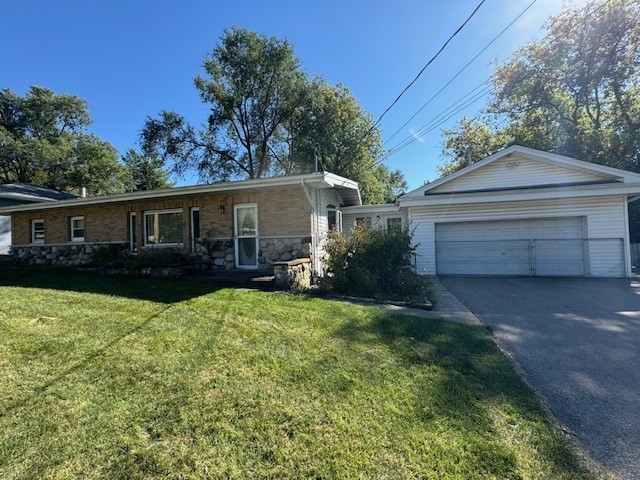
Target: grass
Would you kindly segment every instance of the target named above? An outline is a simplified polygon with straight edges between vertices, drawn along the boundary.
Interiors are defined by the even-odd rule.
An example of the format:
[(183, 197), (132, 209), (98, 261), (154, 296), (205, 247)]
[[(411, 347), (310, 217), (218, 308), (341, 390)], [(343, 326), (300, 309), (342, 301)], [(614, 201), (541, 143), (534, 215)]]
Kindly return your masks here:
[(116, 478), (330, 478), (591, 479), (569, 442), (558, 433), (555, 424), (483, 328), (385, 313), (375, 309), (275, 293), (230, 289), (188, 281), (118, 279), (2, 266), (0, 273), (0, 478)]

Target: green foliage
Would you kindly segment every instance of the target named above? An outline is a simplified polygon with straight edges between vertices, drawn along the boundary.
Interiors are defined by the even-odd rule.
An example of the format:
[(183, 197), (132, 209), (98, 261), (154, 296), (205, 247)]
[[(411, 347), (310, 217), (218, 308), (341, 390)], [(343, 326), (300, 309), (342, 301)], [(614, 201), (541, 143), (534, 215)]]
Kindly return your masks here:
[(331, 172), (358, 181), (364, 204), (392, 202), (408, 188), (401, 171), (389, 171), (387, 167), (378, 161), (382, 154), (381, 139), (379, 129), (373, 126), (375, 121), (359, 104), (347, 87), (342, 84), (333, 87), (323, 79), (317, 77), (308, 85), (304, 103), (290, 122), (291, 147), (289, 156), (292, 169), (301, 169), (307, 172), (312, 171), (311, 164), (317, 154), (321, 163), (320, 167)]
[(429, 291), (424, 277), (415, 274), (411, 267), (411, 260), (416, 247), (412, 245), (412, 235), (406, 227), (400, 230), (388, 230), (357, 225), (350, 238), (336, 231), (330, 231), (326, 247), (327, 283), (330, 289), (342, 293), (372, 297), (425, 298)]
[(140, 266), (150, 267), (161, 266), (166, 266), (183, 265), (189, 262), (189, 256), (180, 248), (159, 247), (161, 248), (148, 248), (140, 249), (136, 256)]
[(113, 265), (121, 262), (128, 256), (128, 246), (120, 244), (105, 244), (96, 246), (92, 255), (91, 260), (94, 265), (101, 267)]
[(448, 161), (460, 159), (459, 163), (440, 167), (446, 173), (466, 165), (463, 159), (470, 145), (473, 150), (473, 159), (477, 160), (505, 146), (516, 144), (567, 155), (583, 160), (638, 172), (640, 168), (640, 21), (640, 3), (633, 0), (624, 0), (611, 4), (605, 0), (596, 0), (584, 11), (568, 6), (558, 15), (551, 18), (546, 25), (547, 36), (542, 42), (527, 44), (516, 52), (511, 60), (496, 69), (493, 79), (493, 99), (480, 119), (460, 119), (457, 129), (445, 131), (444, 156)]
[(196, 76), (195, 85), (210, 112), (208, 119), (199, 130), (176, 112), (162, 111), (158, 118), (148, 118), (141, 134), (144, 154), (172, 161), (175, 174), (182, 175), (189, 171), (196, 171), (202, 181), (223, 181), (234, 178), (254, 178), (312, 172), (317, 152), (325, 169), (359, 182), (365, 203), (392, 201), (408, 187), (400, 171), (392, 171), (377, 163), (382, 151), (379, 129), (373, 127), (373, 118), (362, 109), (345, 85), (332, 86), (322, 79), (309, 80), (288, 41), (233, 27), (224, 33), (218, 44), (204, 60), (205, 74)]
[(175, 183), (170, 181), (170, 172), (165, 169), (165, 162), (160, 158), (156, 156), (150, 156), (140, 153), (133, 149), (129, 149), (122, 159), (124, 165), (130, 173), (130, 180), (125, 187), (125, 191), (131, 192), (136, 191), (150, 190), (173, 187)]
[(55, 93), (49, 89), (33, 86), (23, 98), (8, 89), (0, 90), (0, 181), (4, 183), (18, 182), (35, 184), (59, 190), (79, 193), (83, 186), (92, 195), (121, 192), (128, 173), (119, 163), (116, 148), (83, 130), (92, 123), (86, 102), (75, 96)]

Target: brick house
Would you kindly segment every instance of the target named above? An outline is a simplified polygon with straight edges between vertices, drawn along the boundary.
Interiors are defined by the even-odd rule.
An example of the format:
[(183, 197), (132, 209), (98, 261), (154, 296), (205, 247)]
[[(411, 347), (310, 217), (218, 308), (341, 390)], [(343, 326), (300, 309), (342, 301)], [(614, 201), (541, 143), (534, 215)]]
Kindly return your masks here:
[(90, 262), (97, 245), (118, 244), (134, 253), (143, 249), (178, 248), (198, 258), (214, 269), (271, 269), (274, 262), (311, 257), (314, 272), (321, 272), (323, 238), (332, 224), (339, 224), (341, 206), (362, 205), (357, 182), (327, 172), (173, 188), (56, 201), (44, 204), (22, 205), (0, 208), (0, 214), (11, 214), (12, 238), (11, 254), (21, 263), (61, 265), (78, 265)]

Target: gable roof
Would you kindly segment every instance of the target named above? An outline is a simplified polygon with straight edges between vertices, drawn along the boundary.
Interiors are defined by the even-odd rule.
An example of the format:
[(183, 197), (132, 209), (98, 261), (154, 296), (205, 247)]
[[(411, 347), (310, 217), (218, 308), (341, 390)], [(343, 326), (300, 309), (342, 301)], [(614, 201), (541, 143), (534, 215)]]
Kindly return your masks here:
[(202, 185), (187, 186), (90, 197), (65, 199), (45, 204), (29, 204), (0, 208), (0, 214), (34, 210), (44, 210), (92, 205), (119, 203), (152, 199), (163, 199), (211, 193), (221, 193), (232, 192), (237, 193), (266, 190), (273, 190), (285, 187), (298, 187), (333, 188), (338, 192), (345, 206), (358, 205), (362, 204), (357, 182), (328, 172), (308, 174), (244, 180)]
[[(400, 202), (404, 199), (422, 198), (426, 195), (434, 194), (439, 190), (446, 194), (465, 193), (475, 193), (512, 190), (519, 188), (538, 188), (610, 183), (640, 183), (640, 174), (630, 172), (583, 161), (570, 157), (515, 145), (506, 148), (450, 175), (446, 176), (412, 191), (400, 197)], [(502, 160), (506, 161), (507, 157), (524, 159), (546, 164), (549, 166), (548, 170), (556, 172), (564, 172), (570, 180), (565, 186), (557, 180), (547, 185), (543, 183), (535, 185), (524, 182), (520, 185), (514, 187), (498, 183), (495, 188), (482, 188), (475, 190), (468, 188), (468, 182), (462, 182), (462, 177), (470, 175), (483, 169)], [(455, 183), (467, 183), (466, 188), (454, 188)], [(451, 185), (450, 189), (445, 187), (447, 184)], [(516, 161), (514, 166), (518, 166)]]
[(12, 183), (10, 184), (0, 184), (0, 199), (5, 199), (14, 201), (27, 203), (36, 202), (62, 200), (76, 198), (76, 196), (68, 193), (35, 185), (23, 183)]

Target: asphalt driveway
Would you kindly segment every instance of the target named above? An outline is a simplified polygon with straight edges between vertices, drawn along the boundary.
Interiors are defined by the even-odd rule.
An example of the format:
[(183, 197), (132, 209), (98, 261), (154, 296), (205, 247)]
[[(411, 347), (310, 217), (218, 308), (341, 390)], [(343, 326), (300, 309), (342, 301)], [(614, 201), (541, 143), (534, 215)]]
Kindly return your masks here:
[(440, 282), (487, 325), (491, 327), (497, 340), (517, 361), (531, 384), (561, 422), (573, 431), (587, 452), (598, 462), (622, 479), (640, 479), (640, 279), (487, 278), (469, 277), (442, 277)]

